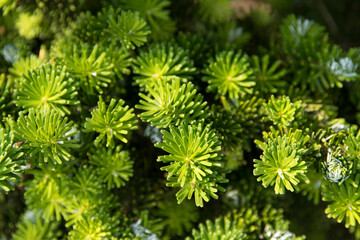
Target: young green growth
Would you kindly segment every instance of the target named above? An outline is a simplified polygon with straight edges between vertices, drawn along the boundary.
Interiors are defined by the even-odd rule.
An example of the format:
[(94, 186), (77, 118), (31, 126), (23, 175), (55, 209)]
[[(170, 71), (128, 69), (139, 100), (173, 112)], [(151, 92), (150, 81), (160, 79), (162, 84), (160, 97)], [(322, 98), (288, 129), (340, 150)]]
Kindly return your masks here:
[(360, 200), (359, 187), (360, 175), (356, 175), (353, 179), (349, 179), (340, 185), (337, 183), (325, 182), (322, 186), (322, 200), (331, 202), (325, 210), (325, 212), (329, 218), (335, 218), (340, 224), (345, 218), (345, 225), (348, 229), (351, 226), (355, 226), (360, 223)]
[(98, 216), (95, 217), (88, 215), (85, 218), (75, 223), (72, 230), (69, 233), (69, 239), (71, 240), (84, 239), (109, 239), (111, 236), (110, 226), (108, 222), (101, 221), (103, 220)]
[(202, 80), (208, 82), (209, 86), (208, 86), (207, 90), (211, 92), (216, 91), (218, 96), (227, 96), (233, 99), (240, 99), (243, 95), (252, 93), (253, 88), (256, 84), (253, 79), (253, 71), (250, 67), (248, 56), (239, 52), (236, 53), (232, 51), (224, 51), (217, 54), (214, 59), (210, 60), (208, 65), (203, 72), (205, 75)]
[(171, 80), (175, 78), (180, 78), (185, 80), (191, 78), (191, 74), (193, 74), (196, 70), (193, 66), (193, 62), (189, 59), (188, 55), (189, 55), (188, 51), (176, 45), (169, 43), (160, 43), (152, 46), (146, 51), (142, 50), (139, 55), (134, 61), (134, 73), (139, 76), (135, 76), (136, 84), (140, 85), (140, 87), (145, 87), (150, 88), (154, 86), (154, 82), (158, 79), (162, 79), (165, 81)]
[(52, 165), (61, 164), (65, 161), (69, 161), (72, 156), (70, 152), (71, 149), (79, 147), (77, 139), (71, 139), (71, 137), (77, 133), (73, 129), (73, 121), (68, 122), (67, 117), (63, 117), (60, 113), (54, 110), (45, 109), (41, 111), (36, 111), (30, 108), (28, 115), (26, 115), (22, 112), (19, 113), (19, 117), (14, 127), (14, 129), (19, 138), (25, 141), (24, 149), (27, 149), (28, 153), (31, 158), (30, 161), (36, 165), (40, 165), (44, 163), (49, 163)]
[(88, 94), (95, 94), (94, 90), (101, 94), (103, 92), (102, 88), (106, 88), (112, 82), (114, 78), (114, 74), (113, 69), (114, 65), (110, 63), (110, 60), (106, 53), (100, 50), (98, 45), (91, 46), (85, 43), (79, 45), (75, 44), (69, 49), (65, 49), (64, 53), (65, 55), (63, 60), (65, 65), (74, 76), (80, 80), (80, 87)]
[(32, 69), (23, 74), (19, 82), (19, 87), (16, 93), (17, 99), (16, 97), (15, 103), (25, 109), (30, 109), (32, 108), (37, 111), (41, 111), (45, 109), (52, 109), (58, 111), (61, 115), (70, 114), (70, 112), (67, 105), (75, 105), (80, 102), (76, 99), (77, 91), (77, 87), (75, 82), (66, 71), (66, 68), (50, 64), (46, 64), (38, 68)]
[(266, 188), (270, 185), (273, 186), (275, 185), (274, 189), (276, 194), (284, 194), (286, 189), (291, 191), (298, 190), (298, 185), (302, 179), (302, 181), (309, 181), (305, 174), (307, 171), (307, 167), (305, 162), (301, 160), (299, 155), (297, 152), (297, 143), (292, 141), (286, 136), (279, 136), (272, 140), (269, 140), (268, 144), (259, 145), (263, 152), (264, 153), (260, 156), (261, 160), (254, 160), (254, 166), (255, 168), (253, 172), (255, 176), (259, 176), (257, 180), (262, 181), (262, 185)]
[(43, 64), (45, 63), (45, 59), (44, 59), (32, 54), (32, 55), (29, 56), (25, 58), (21, 58), (14, 62), (12, 67), (9, 70), (10, 73), (16, 78), (20, 78), (22, 74), (24, 74), (30, 69), (34, 69), (39, 67)]
[(98, 148), (89, 155), (90, 163), (95, 166), (96, 166), (95, 171), (100, 178), (107, 184), (107, 188), (110, 189), (115, 187), (118, 188), (125, 185), (130, 178), (133, 174), (133, 166), (134, 162), (130, 159), (129, 152), (125, 150), (122, 150), (120, 145), (113, 149), (107, 149), (103, 147), (102, 148)]
[(269, 117), (265, 117), (266, 120), (270, 120), (274, 122), (274, 124), (284, 127), (289, 126), (294, 119), (295, 117), (295, 113), (297, 109), (298, 105), (302, 102), (298, 102), (294, 104), (290, 101), (289, 97), (285, 96), (281, 96), (283, 97), (277, 99), (272, 95), (270, 100), (266, 103), (264, 103), (265, 109)]
[(170, 132), (163, 130), (163, 142), (156, 143), (156, 146), (171, 154), (158, 157), (158, 161), (170, 164), (160, 169), (168, 172), (167, 178), (169, 181), (168, 186), (181, 188), (176, 194), (179, 205), (186, 197), (191, 200), (193, 193), (195, 196), (195, 202), (197, 206), (203, 206), (203, 200), (208, 201), (210, 196), (216, 199), (219, 197), (215, 194), (219, 190), (225, 190), (216, 183), (223, 183), (228, 181), (221, 175), (223, 168), (220, 162), (221, 157), (219, 153), (221, 149), (220, 142), (217, 137), (215, 131), (206, 126), (204, 127), (201, 123), (194, 125), (183, 123), (178, 127), (170, 126)]
[(86, 118), (86, 121), (84, 125), (86, 133), (87, 132), (95, 131), (101, 134), (95, 139), (95, 145), (99, 145), (106, 137), (106, 147), (115, 147), (114, 137), (115, 137), (125, 143), (129, 140), (125, 137), (129, 132), (131, 130), (137, 129), (137, 122), (138, 122), (133, 113), (133, 109), (128, 106), (123, 106), (125, 102), (121, 99), (118, 101), (112, 98), (108, 106), (106, 105), (101, 96), (100, 95), (98, 103), (98, 107), (91, 112), (92, 118)]
[(95, 170), (93, 167), (81, 166), (75, 172), (74, 176), (69, 183), (69, 185), (71, 193), (79, 199), (93, 199), (101, 192), (102, 184), (99, 180)]
[(182, 121), (187, 120), (204, 119), (208, 117), (207, 109), (207, 102), (203, 102), (203, 96), (197, 93), (192, 83), (181, 84), (179, 79), (175, 79), (168, 83), (165, 83), (161, 80), (157, 80), (152, 83), (154, 83), (153, 87), (147, 87), (148, 95), (139, 92), (139, 96), (141, 97), (140, 104), (135, 106), (137, 108), (145, 111), (138, 116), (144, 121), (150, 122), (152, 126), (155, 126), (159, 128), (166, 128), (170, 125), (178, 126)]
[(27, 211), (22, 217), (20, 221), (17, 225), (17, 230), (12, 236), (12, 240), (18, 240), (41, 239), (57, 239), (61, 236), (61, 232), (59, 229), (59, 223), (54, 221), (45, 221), (42, 217), (40, 212)]
[(21, 174), (21, 170), (20, 166), (23, 162), (22, 158), (23, 154), (20, 150), (20, 148), (14, 144), (14, 132), (6, 130), (2, 128), (0, 130), (0, 188), (6, 192), (8, 192), (15, 189), (14, 184), (15, 183), (19, 184), (21, 179), (20, 172)]
[(186, 240), (227, 240), (246, 239), (246, 234), (242, 226), (238, 226), (238, 222), (229, 216), (224, 216), (226, 217), (222, 217), (216, 218), (213, 222), (209, 220), (206, 221), (206, 224), (201, 223), (199, 226), (199, 229), (193, 229), (191, 239), (189, 236)]
[(343, 141), (344, 145), (343, 150), (348, 154), (358, 159), (360, 159), (360, 130), (359, 130), (355, 133), (354, 129), (349, 129), (347, 135)]

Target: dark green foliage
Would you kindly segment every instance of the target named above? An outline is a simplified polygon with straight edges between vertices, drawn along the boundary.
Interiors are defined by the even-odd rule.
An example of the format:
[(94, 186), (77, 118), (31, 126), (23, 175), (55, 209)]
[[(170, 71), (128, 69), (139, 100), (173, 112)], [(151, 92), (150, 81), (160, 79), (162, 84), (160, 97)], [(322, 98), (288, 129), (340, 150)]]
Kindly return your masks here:
[(343, 87), (343, 82), (353, 80), (359, 78), (359, 75), (356, 73), (357, 65), (353, 63), (351, 59), (342, 57), (342, 51), (339, 46), (329, 44), (328, 35), (325, 31), (325, 28), (319, 24), (307, 19), (301, 18), (296, 18), (295, 15), (289, 15), (284, 21), (280, 28), (281, 34), (281, 47), (285, 55), (289, 58), (288, 63), (295, 75), (295, 83), (304, 88), (308, 86), (310, 90), (314, 91), (323, 92), (330, 88), (336, 87), (340, 88)]
[(69, 37), (78, 41), (84, 41), (92, 45), (98, 44), (99, 43), (120, 42), (123, 47), (130, 49), (134, 49), (143, 45), (147, 41), (147, 37), (151, 32), (145, 20), (140, 15), (138, 12), (120, 10), (120, 8), (115, 9), (111, 6), (107, 7), (98, 12), (96, 16), (92, 15), (89, 11), (80, 15), (72, 28), (74, 35)]
[(201, 67), (207, 62), (211, 55), (211, 49), (209, 48), (209, 44), (207, 43), (208, 39), (205, 38), (199, 34), (193, 34), (188, 32), (182, 33), (184, 32), (179, 32), (174, 40), (176, 44), (185, 49), (189, 50), (189, 55), (190, 59), (194, 61), (194, 65), (197, 69)]
[(237, 120), (238, 120), (236, 116), (235, 116), (230, 112), (223, 109), (219, 107), (213, 106), (212, 106), (210, 119), (213, 125), (211, 126), (221, 135), (220, 139), (223, 145), (226, 149), (232, 149), (238, 144), (242, 142), (242, 138), (241, 135), (243, 134), (243, 130), (241, 126)]
[(95, 45), (96, 43), (106, 41), (110, 37), (108, 32), (106, 30), (109, 24), (108, 22), (109, 16), (119, 14), (120, 9), (115, 10), (115, 9), (111, 7), (108, 9), (103, 9), (102, 11), (98, 12), (96, 16), (92, 15), (90, 12), (82, 13), (78, 16), (77, 20), (73, 23), (72, 28), (73, 36), (70, 36), (70, 38), (75, 39), (86, 42), (90, 44)]
[[(263, 118), (265, 114), (264, 105), (264, 99), (253, 96), (252, 98), (240, 101), (228, 101), (224, 98), (221, 98), (223, 107), (228, 113), (234, 121), (236, 127), (236, 124), (239, 124), (241, 128), (242, 134), (238, 135), (239, 139), (241, 139), (241, 147), (248, 151), (251, 151), (251, 146), (253, 139), (258, 137), (261, 135), (261, 131), (264, 127)], [(233, 136), (239, 129), (235, 130), (230, 132)], [(217, 119), (214, 122), (216, 127)], [(228, 134), (227, 137), (231, 137)], [(224, 125), (223, 121), (221, 124)], [(231, 124), (230, 126), (235, 126)]]
[[(180, 236), (192, 229), (194, 223), (198, 220), (199, 216), (198, 212), (194, 203), (190, 202), (184, 202), (180, 204), (173, 200), (168, 201), (164, 201), (158, 204), (159, 209), (156, 213), (156, 215), (163, 219), (158, 224), (163, 227), (164, 233), (170, 236), (174, 236), (176, 235)], [(171, 209), (171, 211), (168, 210)]]
[(120, 0), (121, 4), (125, 9), (129, 9), (134, 11), (138, 11), (142, 17), (146, 20), (150, 27), (151, 31), (150, 37), (156, 40), (163, 40), (167, 38), (174, 32), (175, 28), (175, 24), (170, 16), (170, 12), (168, 8), (171, 2), (167, 0), (138, 0), (128, 1)]
[(117, 16), (117, 19), (114, 15), (109, 17), (109, 25), (108, 34), (112, 35), (115, 39), (119, 41), (123, 44), (128, 48), (135, 49), (133, 48), (141, 46), (147, 41), (147, 36), (150, 32), (147, 25), (145, 20), (140, 17), (138, 12), (126, 11), (121, 11), (120, 15)]
[(213, 0), (215, 1), (207, 0), (200, 0), (198, 1), (199, 5), (200, 9), (199, 8), (199, 13), (202, 17), (203, 20), (207, 22), (214, 23), (222, 22), (228, 20), (231, 15), (231, 11), (232, 11), (229, 0)]
[(270, 63), (270, 59), (269, 55), (264, 55), (261, 59), (257, 56), (253, 56), (252, 59), (254, 70), (255, 80), (256, 82), (255, 89), (261, 92), (266, 93), (273, 93), (278, 92), (278, 88), (282, 88), (287, 85), (284, 79), (283, 79), (287, 72), (285, 69), (278, 69), (282, 65), (280, 60), (275, 61), (271, 66)]

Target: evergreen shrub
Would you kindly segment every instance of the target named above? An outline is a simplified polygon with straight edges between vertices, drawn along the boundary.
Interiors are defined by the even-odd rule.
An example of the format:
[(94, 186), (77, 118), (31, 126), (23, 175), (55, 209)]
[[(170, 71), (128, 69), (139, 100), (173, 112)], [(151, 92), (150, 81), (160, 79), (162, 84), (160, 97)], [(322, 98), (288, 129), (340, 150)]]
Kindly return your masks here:
[[(0, 181), (0, 239), (30, 240), (43, 239), (175, 240), (310, 239), (360, 239), (360, 46), (344, 45), (332, 15), (333, 5), (326, 5), (321, 1), (303, 1), (317, 3), (325, 21), (319, 16), (313, 21), (299, 1), (265, 0), (172, 0), (0, 0)], [(360, 15), (351, 18), (360, 23)]]

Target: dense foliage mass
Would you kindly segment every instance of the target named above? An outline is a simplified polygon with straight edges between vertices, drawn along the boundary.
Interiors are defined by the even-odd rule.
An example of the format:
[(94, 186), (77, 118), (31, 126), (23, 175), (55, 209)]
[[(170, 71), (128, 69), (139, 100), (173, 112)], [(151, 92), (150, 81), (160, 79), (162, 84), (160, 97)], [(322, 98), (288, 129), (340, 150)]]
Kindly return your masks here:
[[(0, 0), (0, 70), (0, 239), (30, 240), (37, 239), (133, 239), (156, 240), (185, 239), (189, 240), (292, 239), (360, 239), (360, 128), (360, 47), (341, 46), (325, 26), (313, 20), (284, 11), (292, 4), (279, 0), (189, 0), (181, 1), (159, 0)], [(316, 1), (333, 35), (337, 26), (323, 1)]]

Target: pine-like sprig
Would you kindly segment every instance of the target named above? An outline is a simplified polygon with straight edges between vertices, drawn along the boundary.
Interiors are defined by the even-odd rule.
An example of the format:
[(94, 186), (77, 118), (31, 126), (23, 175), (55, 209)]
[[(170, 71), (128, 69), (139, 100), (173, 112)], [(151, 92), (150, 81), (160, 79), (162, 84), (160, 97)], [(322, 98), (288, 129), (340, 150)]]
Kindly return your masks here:
[(133, 1), (122, 0), (121, 5), (126, 9), (140, 12), (141, 17), (143, 17), (149, 25), (151, 32), (150, 37), (155, 40), (162, 40), (168, 37), (173, 33), (175, 29), (175, 25), (174, 21), (170, 18), (170, 12), (168, 8), (171, 2), (167, 0), (131, 0)]
[(128, 151), (122, 149), (120, 145), (113, 149), (109, 148), (98, 148), (89, 155), (90, 163), (95, 166), (96, 166), (95, 171), (100, 178), (107, 184), (108, 189), (116, 187), (118, 188), (125, 185), (130, 178), (133, 174), (133, 162), (130, 158)]
[(35, 209), (41, 211), (41, 215), (44, 220), (48, 222), (56, 220), (59, 221), (68, 214), (68, 209), (71, 204), (72, 199), (69, 193), (70, 190), (65, 181), (61, 181), (60, 177), (65, 177), (60, 175), (55, 178), (50, 179), (47, 183), (48, 185), (43, 188), (43, 192), (30, 191), (26, 196), (27, 204), (30, 208)]
[(15, 189), (14, 184), (20, 182), (21, 178), (20, 174), (21, 172), (21, 165), (23, 162), (22, 158), (23, 154), (18, 146), (14, 142), (14, 132), (6, 130), (2, 128), (0, 130), (0, 188), (6, 192), (10, 191)]
[(145, 20), (140, 16), (139, 12), (127, 11), (121, 11), (119, 15), (110, 15), (108, 20), (109, 26), (107, 32), (115, 39), (121, 42), (126, 47), (131, 49), (135, 49), (135, 47), (139, 47), (143, 45), (147, 40), (147, 36), (151, 32)]
[(11, 102), (11, 98), (10, 97), (14, 83), (12, 80), (3, 73), (1, 74), (0, 75), (0, 109), (3, 110), (7, 105), (8, 107), (8, 103)]
[(268, 115), (265, 119), (273, 121), (273, 123), (283, 127), (288, 126), (291, 124), (295, 117), (295, 113), (300, 106), (301, 105), (301, 101), (295, 103), (295, 104), (290, 101), (289, 97), (285, 96), (280, 97), (282, 98), (277, 99), (272, 95), (270, 100), (266, 103), (264, 104), (266, 111)]
[(349, 156), (343, 153), (342, 152), (340, 148), (336, 148), (334, 152), (330, 149), (329, 148), (326, 159), (327, 160), (322, 162), (322, 167), (324, 178), (329, 181), (332, 182), (336, 183), (341, 184), (346, 180), (348, 179), (352, 172), (353, 168), (354, 156)]
[(84, 13), (80, 13), (75, 22), (71, 25), (72, 35), (70, 38), (74, 38), (74, 41), (85, 42), (91, 45), (99, 44), (100, 43), (107, 42), (111, 35), (107, 30), (109, 25), (108, 21), (109, 17), (113, 15), (118, 15), (122, 9), (115, 9), (112, 7), (108, 7), (110, 8), (105, 8), (98, 12), (96, 16), (89, 12)]
[(96, 146), (106, 138), (106, 146), (115, 147), (114, 138), (115, 137), (123, 142), (127, 143), (128, 139), (125, 137), (129, 132), (131, 130), (137, 129), (137, 119), (135, 118), (135, 114), (132, 113), (133, 109), (129, 109), (129, 106), (123, 106), (125, 102), (122, 100), (117, 101), (112, 98), (108, 106), (106, 105), (101, 96), (100, 95), (98, 103), (98, 107), (91, 112), (92, 118), (86, 118), (86, 121), (84, 125), (86, 132), (95, 131), (101, 134), (96, 138), (95, 143)]
[(186, 84), (181, 84), (179, 79), (175, 79), (168, 83), (165, 83), (161, 80), (154, 81), (153, 87), (147, 87), (148, 95), (139, 92), (139, 96), (141, 97), (140, 104), (135, 106), (137, 108), (145, 111), (138, 116), (144, 121), (150, 122), (152, 126), (155, 126), (159, 128), (165, 128), (171, 125), (177, 126), (185, 120), (206, 119), (209, 115), (207, 112), (207, 103), (203, 101), (203, 97), (194, 89), (194, 85), (190, 82)]
[(357, 64), (353, 62), (350, 57), (342, 57), (343, 53), (339, 46), (329, 44), (328, 35), (325, 31), (325, 28), (319, 24), (311, 20), (305, 19), (301, 17), (298, 18), (292, 14), (285, 19), (280, 27), (281, 37), (281, 47), (287, 59), (286, 64), (288, 64), (291, 70), (295, 74), (294, 83), (315, 92), (324, 93), (327, 89), (336, 87), (343, 88), (343, 82), (357, 79), (360, 77), (357, 71)]
[(32, 54), (28, 57), (24, 58), (21, 58), (14, 62), (13, 66), (9, 69), (9, 72), (16, 78), (20, 78), (22, 74), (26, 73), (27, 70), (34, 69), (39, 67), (43, 64), (45, 63), (45, 59), (44, 59)]
[(347, 135), (343, 141), (344, 145), (344, 146), (343, 150), (351, 156), (360, 160), (360, 130), (357, 131), (357, 132), (353, 129), (349, 129), (347, 133)]
[(139, 76), (135, 76), (136, 83), (142, 87), (152, 87), (157, 79), (163, 79), (166, 81), (176, 78), (189, 79), (194, 72), (195, 72), (195, 68), (193, 66), (193, 62), (189, 59), (188, 55), (188, 51), (176, 45), (169, 43), (160, 43), (152, 46), (146, 51), (142, 50), (134, 62), (134, 73)]
[[(198, 210), (193, 202), (184, 202), (179, 205), (174, 199), (169, 200), (167, 199), (159, 203), (158, 206), (159, 209), (156, 212), (156, 216), (162, 219), (158, 224), (162, 229), (164, 234), (172, 236), (181, 235), (190, 230), (195, 222), (199, 219), (199, 214)], [(171, 209), (171, 211), (168, 210)]]
[(21, 217), (21, 221), (17, 225), (17, 230), (12, 236), (14, 240), (45, 239), (56, 239), (60, 237), (61, 233), (58, 228), (59, 224), (60, 223), (47, 221), (41, 218), (41, 212), (28, 211)]
[(76, 170), (78, 171), (74, 171), (74, 176), (69, 184), (70, 189), (71, 193), (79, 199), (85, 199), (89, 200), (90, 199), (94, 199), (99, 193), (102, 189), (102, 185), (97, 176), (93, 167), (81, 166), (81, 167)]
[(71, 113), (66, 105), (74, 105), (80, 103), (76, 98), (77, 92), (77, 84), (69, 75), (64, 67), (49, 64), (45, 64), (38, 68), (32, 69), (23, 74), (19, 81), (18, 88), (16, 92), (17, 97), (15, 101), (16, 104), (26, 109), (32, 108), (37, 111), (41, 111), (45, 109), (53, 109), (59, 112), (63, 115)]
[(186, 238), (186, 240), (214, 240), (212, 239), (221, 240), (237, 240), (268, 239), (270, 240), (275, 239), (304, 240), (305, 236), (297, 236), (288, 230), (289, 228), (289, 221), (284, 219), (283, 212), (281, 209), (273, 209), (270, 205), (266, 205), (264, 209), (260, 212), (255, 206), (251, 207), (243, 207), (232, 212), (224, 216), (219, 217), (212, 221), (208, 220), (207, 219), (206, 224), (200, 223), (198, 229), (193, 229), (191, 237)]
[(199, 230), (195, 229), (192, 232), (193, 238), (188, 237), (186, 240), (236, 240), (246, 239), (246, 234), (242, 226), (238, 226), (238, 222), (230, 216), (217, 218), (214, 222), (208, 220), (206, 222), (206, 224), (199, 224)]
[(253, 71), (250, 67), (249, 57), (241, 52), (236, 53), (232, 51), (224, 51), (216, 54), (215, 59), (210, 59), (208, 66), (203, 70), (204, 76), (202, 81), (206, 81), (209, 85), (207, 90), (212, 92), (216, 91), (218, 96), (227, 96), (233, 99), (238, 99), (245, 94), (252, 93), (254, 85), (256, 84), (253, 80)]
[(298, 190), (298, 185), (302, 179), (302, 181), (309, 181), (305, 174), (307, 171), (307, 166), (305, 162), (301, 160), (299, 155), (297, 152), (297, 147), (296, 142), (291, 143), (291, 141), (288, 136), (281, 137), (279, 136), (273, 140), (270, 140), (267, 145), (259, 145), (263, 152), (264, 153), (260, 156), (261, 160), (254, 160), (255, 168), (253, 172), (255, 176), (259, 176), (257, 181), (262, 181), (263, 186), (266, 187), (275, 185), (274, 189), (276, 194), (284, 194), (286, 189), (294, 192), (294, 188)]
[(286, 86), (286, 81), (283, 79), (287, 72), (285, 68), (281, 68), (281, 61), (279, 60), (275, 61), (271, 66), (270, 55), (264, 55), (261, 59), (256, 55), (252, 57), (252, 63), (254, 71), (255, 79), (256, 83), (255, 90), (259, 90), (260, 92), (267, 93), (274, 93), (278, 92), (279, 88), (282, 88)]
[(224, 170), (220, 161), (221, 157), (219, 153), (221, 149), (220, 143), (214, 131), (207, 126), (204, 127), (201, 123), (194, 125), (183, 123), (178, 127), (170, 126), (170, 132), (163, 130), (163, 142), (159, 142), (154, 146), (161, 148), (171, 154), (158, 157), (158, 161), (170, 164), (160, 169), (168, 172), (167, 178), (169, 181), (168, 186), (182, 188), (176, 194), (179, 204), (186, 198), (191, 199), (195, 194), (195, 202), (197, 206), (203, 206), (203, 200), (208, 201), (210, 196), (217, 199), (216, 191), (221, 190), (225, 190), (217, 184), (228, 181), (220, 174)]
[(19, 113), (19, 117), (14, 127), (15, 131), (19, 138), (25, 141), (24, 147), (31, 158), (31, 162), (37, 165), (45, 163), (56, 164), (60, 164), (71, 159), (71, 155), (70, 150), (79, 147), (79, 145), (75, 143), (79, 140), (70, 138), (77, 132), (73, 130), (73, 122), (68, 122), (66, 117), (62, 117), (60, 113), (53, 110), (46, 109), (41, 111), (36, 111), (30, 108), (28, 115), (26, 115), (22, 112)]
[(110, 59), (102, 49), (99, 49), (99, 44), (92, 47), (85, 43), (79, 45), (75, 44), (68, 49), (64, 49), (63, 63), (74, 76), (76, 78), (80, 80), (79, 84), (80, 86), (86, 94), (94, 94), (95, 90), (101, 94), (103, 92), (103, 88), (106, 88), (112, 82), (114, 78), (113, 66)]
[(109, 228), (109, 224), (106, 222), (102, 221), (99, 217), (99, 216), (94, 217), (88, 214), (85, 218), (75, 223), (74, 227), (73, 228), (69, 233), (69, 239), (73, 240), (80, 239), (92, 239), (96, 240), (105, 239), (109, 239), (111, 236), (111, 232)]
[(211, 115), (209, 119), (212, 123), (212, 127), (221, 135), (220, 139), (222, 143), (223, 149), (234, 149), (235, 147), (243, 142), (242, 136), (243, 132), (243, 128), (238, 121), (237, 116), (228, 111), (214, 105), (213, 105), (211, 109)]
[(325, 212), (329, 218), (335, 218), (338, 222), (342, 222), (345, 218), (345, 225), (348, 229), (351, 226), (355, 226), (360, 223), (360, 196), (358, 187), (360, 176), (356, 175), (353, 179), (349, 179), (340, 185), (336, 183), (327, 182), (323, 184), (322, 193), (322, 197), (323, 201), (329, 201), (331, 202), (325, 210)]

